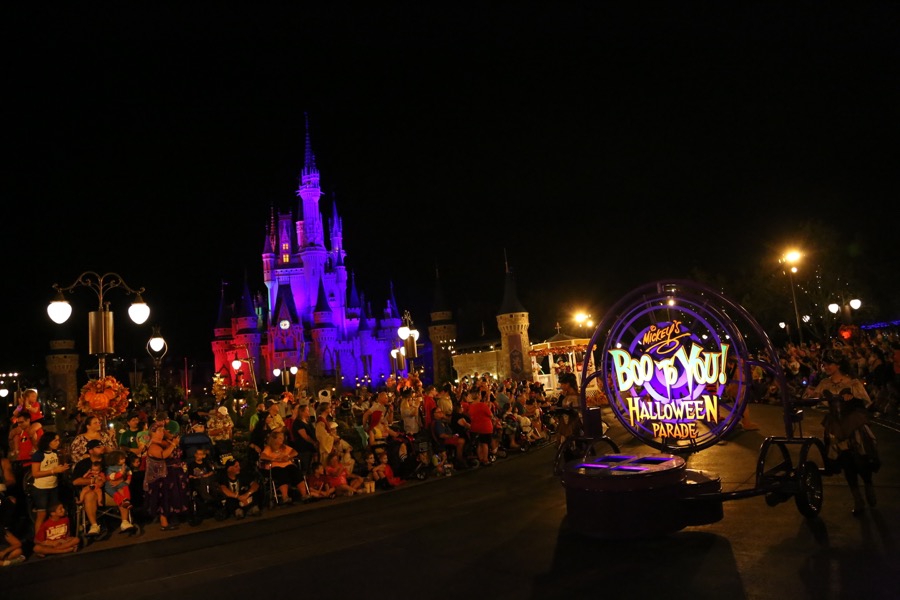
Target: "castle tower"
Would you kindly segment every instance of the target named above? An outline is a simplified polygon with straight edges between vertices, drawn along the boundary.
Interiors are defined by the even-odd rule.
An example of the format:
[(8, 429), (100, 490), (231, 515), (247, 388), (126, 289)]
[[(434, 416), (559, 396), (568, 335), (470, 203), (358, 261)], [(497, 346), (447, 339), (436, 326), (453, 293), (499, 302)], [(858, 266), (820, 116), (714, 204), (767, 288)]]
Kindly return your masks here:
[(431, 323), (428, 328), (429, 338), (432, 348), (434, 383), (439, 386), (444, 383), (454, 381), (452, 354), (457, 335), (457, 327), (453, 319), (453, 313), (445, 301), (438, 273), (436, 268), (435, 276), (435, 295), (430, 315)]
[(70, 339), (54, 340), (50, 342), (50, 352), (46, 357), (46, 366), (48, 373), (48, 386), (58, 404), (66, 407), (67, 414), (73, 413), (77, 404), (79, 394), (77, 386), (77, 371), (79, 364), (79, 356), (75, 349), (75, 341)]
[(499, 312), (496, 318), (501, 337), (501, 347), (498, 359), (499, 371), (498, 375), (501, 379), (510, 378), (517, 381), (525, 380), (532, 381), (531, 361), (528, 354), (531, 345), (528, 337), (529, 321), (529, 314), (517, 297), (515, 280), (507, 262), (504, 295)]

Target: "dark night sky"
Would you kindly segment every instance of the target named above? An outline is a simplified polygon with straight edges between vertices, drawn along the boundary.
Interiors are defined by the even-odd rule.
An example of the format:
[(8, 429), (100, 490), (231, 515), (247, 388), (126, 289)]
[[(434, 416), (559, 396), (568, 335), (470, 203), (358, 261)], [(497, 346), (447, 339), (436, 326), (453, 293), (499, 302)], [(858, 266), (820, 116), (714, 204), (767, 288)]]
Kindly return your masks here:
[[(45, 308), (55, 283), (68, 286), (82, 270), (115, 271), (145, 294), (174, 356), (208, 361), (222, 279), (237, 293), (246, 270), (252, 287), (261, 287), (262, 237), (271, 206), (292, 207), (303, 154), (306, 111), (329, 216), (333, 193), (343, 220), (348, 263), (367, 298), (381, 307), (393, 279), (397, 301), (424, 328), (438, 267), (446, 298), (460, 309), (464, 338), (486, 315), (489, 331), (503, 294), (504, 251), (517, 278), (520, 298), (531, 310), (535, 340), (554, 334), (553, 322), (581, 305), (598, 311), (637, 285), (659, 277), (686, 278), (694, 267), (729, 273), (739, 264), (751, 266), (787, 244), (798, 222), (816, 218), (868, 239), (870, 256), (889, 265), (885, 284), (895, 286), (898, 254), (896, 210), (900, 91), (897, 5), (876, 3), (824, 9), (809, 3), (719, 8), (710, 3), (626, 8), (587, 2), (566, 6), (513, 3), (507, 8), (453, 6), (375, 9), (213, 9), (175, 12), (162, 8), (57, 12), (47, 7), (5, 9), (4, 225), (0, 245), (6, 264), (0, 370), (41, 361), (51, 335)], [(141, 356), (150, 328), (136, 329), (124, 316), (126, 296), (108, 295), (116, 312), (118, 353)], [(71, 326), (81, 334), (96, 300), (87, 289), (76, 292)]]

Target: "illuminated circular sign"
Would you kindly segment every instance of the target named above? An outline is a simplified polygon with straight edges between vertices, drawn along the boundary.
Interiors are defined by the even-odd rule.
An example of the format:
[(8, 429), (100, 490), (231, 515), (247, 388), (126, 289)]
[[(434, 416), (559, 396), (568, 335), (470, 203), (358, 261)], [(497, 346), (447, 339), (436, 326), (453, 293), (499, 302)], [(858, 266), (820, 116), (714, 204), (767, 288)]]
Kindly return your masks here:
[(652, 284), (636, 291), (617, 305), (600, 326), (591, 342), (591, 352), (595, 349), (595, 340), (602, 335), (603, 339), (596, 371), (589, 378), (601, 377), (613, 414), (627, 430), (649, 446), (672, 453), (697, 451), (713, 445), (739, 423), (743, 411), (748, 371), (746, 346), (740, 331), (728, 316), (729, 305), (709, 289), (691, 286), (690, 282)]

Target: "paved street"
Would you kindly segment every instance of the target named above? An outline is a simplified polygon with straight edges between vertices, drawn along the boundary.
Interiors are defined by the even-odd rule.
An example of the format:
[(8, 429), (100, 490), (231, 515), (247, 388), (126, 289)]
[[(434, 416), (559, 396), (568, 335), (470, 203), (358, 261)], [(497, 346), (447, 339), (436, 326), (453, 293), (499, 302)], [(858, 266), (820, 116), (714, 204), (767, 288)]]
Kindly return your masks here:
[[(624, 594), (670, 598), (868, 598), (897, 598), (900, 588), (898, 538), (900, 534), (900, 466), (897, 461), (900, 439), (897, 428), (876, 427), (885, 464), (876, 478), (879, 506), (858, 518), (850, 516), (851, 498), (841, 475), (825, 477), (825, 503), (819, 519), (804, 519), (791, 501), (769, 508), (761, 496), (726, 501), (721, 522), (693, 527), (654, 540), (602, 541), (585, 537), (567, 528), (565, 491), (551, 473), (552, 448), (546, 447), (447, 479), (433, 479), (376, 495), (271, 511), (259, 519), (213, 523), (163, 534), (150, 524), (135, 539), (116, 534), (75, 555), (29, 561), (0, 572), (4, 596), (17, 598), (241, 598), (268, 595), (278, 588), (298, 597), (379, 598), (420, 597), (451, 598), (590, 598)], [(780, 407), (753, 405), (753, 419), (764, 426), (760, 432), (747, 432), (689, 459), (689, 467), (719, 473), (725, 491), (753, 489), (758, 449), (765, 435), (783, 435)], [(651, 452), (635, 444), (614, 421), (611, 433), (629, 452)], [(817, 431), (821, 415), (807, 409), (806, 433)], [(612, 519), (635, 519), (641, 515), (608, 515)]]

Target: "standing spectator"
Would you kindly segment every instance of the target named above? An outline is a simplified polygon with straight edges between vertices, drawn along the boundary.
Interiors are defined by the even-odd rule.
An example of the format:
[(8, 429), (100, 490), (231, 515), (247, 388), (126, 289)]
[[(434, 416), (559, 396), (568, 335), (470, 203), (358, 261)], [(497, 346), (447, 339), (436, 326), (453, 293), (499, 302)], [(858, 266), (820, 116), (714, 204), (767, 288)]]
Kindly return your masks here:
[(225, 509), (226, 513), (238, 519), (242, 519), (248, 514), (252, 516), (260, 514), (258, 495), (260, 487), (256, 476), (251, 473), (243, 473), (240, 463), (231, 455), (227, 455), (222, 458), (222, 463), (225, 469), (219, 480), (219, 487), (222, 494), (225, 498)]
[(436, 400), (438, 393), (436, 386), (432, 384), (425, 387), (420, 412), (423, 428), (426, 432), (431, 430), (431, 421), (434, 407), (436, 406)]
[(39, 526), (36, 525), (36, 532), (34, 538), (34, 551), (37, 556), (43, 557), (50, 554), (63, 554), (77, 551), (81, 540), (71, 534), (69, 521), (65, 507), (62, 503), (57, 500), (48, 505), (49, 518)]
[(172, 437), (167, 433), (165, 424), (168, 419), (166, 413), (161, 413), (151, 428), (151, 441), (148, 451), (147, 469), (144, 485), (149, 514), (158, 516), (162, 532), (178, 529), (177, 523), (172, 522), (172, 518), (188, 512), (188, 486), (178, 436)]
[(486, 391), (479, 391), (473, 388), (469, 393), (469, 418), (471, 426), (470, 430), (475, 436), (477, 458), (482, 466), (490, 466), (490, 450), (493, 439), (494, 429), (494, 418)]
[(120, 449), (129, 454), (128, 466), (131, 471), (131, 481), (129, 485), (132, 505), (136, 507), (143, 506), (143, 483), (146, 466), (146, 454), (149, 443), (149, 433), (146, 422), (139, 412), (133, 412), (127, 418), (126, 427), (119, 432), (118, 445)]
[(10, 450), (13, 470), (16, 482), (21, 486), (24, 480), (24, 474), (31, 470), (32, 457), (37, 445), (37, 441), (34, 434), (30, 428), (30, 414), (26, 413), (20, 413), (15, 418), (15, 426), (10, 433)]
[(330, 402), (320, 402), (317, 408), (317, 415), (315, 429), (315, 434), (318, 447), (319, 459), (320, 462), (326, 463), (329, 457), (339, 446), (340, 437), (336, 428), (331, 427), (332, 420), (330, 418), (333, 411), (332, 406)]
[(46, 432), (40, 438), (37, 451), (32, 456), (31, 468), (34, 481), (33, 499), (35, 511), (35, 530), (37, 531), (46, 517), (49, 506), (59, 500), (58, 491), (58, 475), (67, 471), (69, 466), (60, 463), (57, 452), (61, 441), (57, 432)]
[(400, 410), (400, 414), (403, 426), (404, 432), (417, 438), (424, 424), (420, 421), (420, 410), (421, 398), (410, 387), (406, 387), (401, 393)]
[(224, 406), (219, 406), (212, 414), (209, 418), (207, 424), (207, 432), (213, 443), (215, 452), (213, 457), (220, 457), (233, 452), (233, 432), (234, 424), (229, 414), (228, 409)]
[(266, 413), (265, 419), (268, 432), (279, 431), (284, 431), (285, 427), (285, 423), (280, 413), (279, 405), (271, 400), (267, 400), (265, 404), (267, 415)]
[(24, 391), (20, 397), (20, 403), (14, 410), (13, 414), (27, 413), (30, 417), (30, 428), (34, 435), (35, 439), (39, 439), (42, 433), (43, 415), (41, 405), (38, 399), (38, 391), (32, 387)]
[(72, 462), (76, 463), (86, 457), (88, 453), (86, 447), (88, 442), (94, 440), (100, 441), (105, 450), (110, 451), (116, 449), (115, 441), (107, 432), (103, 431), (102, 421), (99, 417), (91, 415), (86, 418), (82, 429), (72, 442), (70, 449), (70, 457)]
[(310, 468), (317, 452), (317, 448), (316, 431), (315, 426), (312, 422), (310, 405), (307, 403), (299, 405), (294, 419), (292, 424), (293, 434), (293, 446), (298, 453), (298, 457), (300, 461), (300, 468), (303, 475), (307, 475), (311, 472)]

